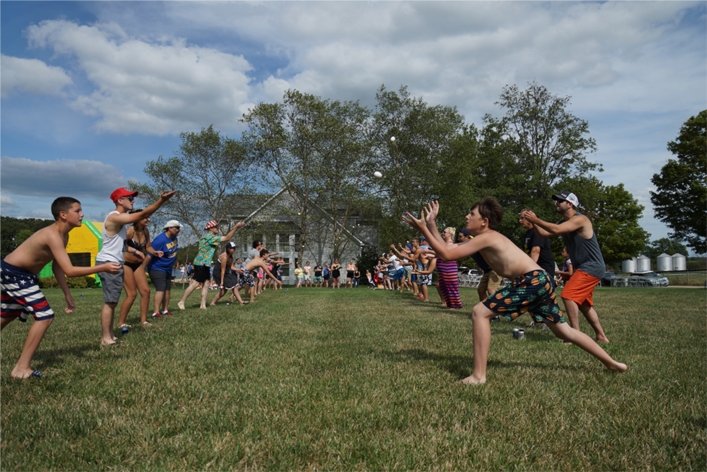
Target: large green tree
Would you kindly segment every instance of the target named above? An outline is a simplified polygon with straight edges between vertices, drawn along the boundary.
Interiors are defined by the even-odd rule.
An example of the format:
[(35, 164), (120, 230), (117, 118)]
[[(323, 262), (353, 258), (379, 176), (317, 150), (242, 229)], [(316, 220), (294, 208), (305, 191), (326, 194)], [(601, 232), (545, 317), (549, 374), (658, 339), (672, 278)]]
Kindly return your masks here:
[(700, 254), (707, 252), (707, 110), (703, 110), (697, 116), (693, 116), (684, 123), (676, 140), (668, 143), (668, 150), (675, 155), (676, 159), (669, 159), (658, 174), (654, 174), (652, 182), (656, 187), (656, 192), (650, 192), (656, 217), (672, 229), (671, 238), (683, 240), (696, 252)]
[[(316, 258), (330, 256), (318, 253), (323, 248), (310, 246), (309, 240), (323, 240), (329, 233), (333, 233), (334, 253), (330, 257), (338, 257), (349, 240), (343, 233), (351, 230), (352, 217), (359, 209), (372, 184), (373, 168), (369, 111), (355, 102), (332, 101), (294, 90), (287, 90), (281, 103), (261, 103), (243, 116), (243, 122), (248, 126), (242, 137), (254, 161), (261, 163), (267, 171), (261, 174), (261, 184), (272, 190), (284, 187), (293, 203), (290, 216), (296, 222), (300, 235), (298, 257), (302, 260), (305, 249), (315, 254)], [(331, 218), (323, 217), (323, 209)]]
[(390, 243), (407, 239), (413, 234), (408, 226), (401, 222), (401, 216), (406, 211), (417, 211), (431, 199), (441, 199), (443, 203), (439, 217), (441, 224), (459, 224), (468, 209), (469, 190), (474, 182), (477, 136), (475, 128), (465, 124), (463, 116), (453, 107), (428, 105), (422, 98), (412, 96), (404, 86), (397, 91), (391, 91), (382, 86), (376, 94), (377, 103), (374, 111), (376, 155), (383, 176), (380, 182), (380, 193), (384, 203), (384, 216), (381, 223), (381, 241), (384, 248)]
[(542, 85), (532, 81), (524, 91), (513, 85), (504, 87), (497, 104), (505, 113), (502, 117), (496, 118), (489, 114), (484, 117), (485, 126), (482, 132), (485, 141), (481, 146), (482, 174), (487, 182), (486, 193), (497, 198), (512, 218), (506, 218), (501, 226), (502, 231), (517, 240), (523, 231), (517, 224), (516, 214), (525, 207), (533, 208), (540, 217), (553, 213), (554, 207), (549, 193), (563, 180), (587, 175), (591, 171), (601, 171), (600, 165), (588, 161), (588, 155), (596, 150), (596, 142), (589, 134), (589, 126), (587, 122), (573, 115), (568, 109), (570, 98), (553, 95)]
[(150, 179), (148, 183), (130, 182), (130, 187), (140, 192), (139, 197), (150, 203), (158, 198), (162, 190), (175, 189), (179, 191), (160, 209), (159, 216), (160, 220), (176, 219), (191, 229), (194, 237), (203, 233), (204, 223), (213, 219), (236, 224), (228, 219), (238, 196), (252, 192), (252, 177), (256, 170), (248, 159), (241, 142), (224, 136), (210, 126), (198, 132), (184, 132), (180, 134), (182, 141), (178, 151), (170, 159), (159, 156), (156, 160), (147, 162), (144, 172)]
[(55, 220), (47, 220), (31, 218), (17, 218), (2, 216), (0, 223), (0, 232), (2, 244), (1, 249), (3, 258), (13, 251), (23, 242), (36, 231), (52, 224)]

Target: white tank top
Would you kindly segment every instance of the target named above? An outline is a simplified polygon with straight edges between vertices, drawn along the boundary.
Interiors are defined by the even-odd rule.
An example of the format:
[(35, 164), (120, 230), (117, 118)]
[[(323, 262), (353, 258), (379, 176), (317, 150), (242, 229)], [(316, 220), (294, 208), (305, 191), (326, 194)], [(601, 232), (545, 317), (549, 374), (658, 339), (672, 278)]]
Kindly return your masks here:
[(124, 248), (127, 235), (126, 227), (122, 226), (119, 232), (112, 236), (108, 236), (106, 233), (106, 222), (109, 216), (113, 214), (119, 214), (118, 210), (109, 213), (104, 221), (102, 232), (103, 243), (101, 251), (96, 255), (96, 261), (124, 263)]

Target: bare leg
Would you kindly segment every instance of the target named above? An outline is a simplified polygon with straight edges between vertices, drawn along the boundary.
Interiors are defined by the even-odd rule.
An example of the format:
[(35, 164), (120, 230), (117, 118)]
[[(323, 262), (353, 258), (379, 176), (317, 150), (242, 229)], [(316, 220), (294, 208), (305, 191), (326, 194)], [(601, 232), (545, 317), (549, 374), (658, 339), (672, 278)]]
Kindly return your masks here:
[(162, 310), (164, 311), (168, 311), (169, 301), (170, 303), (171, 289), (170, 291), (169, 289), (164, 292), (164, 296), (162, 302)]
[(124, 266), (124, 273), (123, 286), (126, 293), (126, 297), (123, 301), (120, 310), (118, 325), (121, 326), (126, 323), (126, 319), (137, 296), (137, 289), (133, 270), (129, 266)]
[(163, 298), (164, 298), (164, 291), (156, 291), (154, 297), (154, 309), (153, 313), (159, 313)]
[[(34, 371), (30, 366), (31, 360), (53, 319), (34, 321), (28, 333), (25, 344), (20, 357), (16, 365), (11, 372), (11, 377), (19, 379), (29, 378)], [(1, 321), (1, 329), (15, 319), (13, 318), (3, 318)]]
[(427, 302), (429, 302), (428, 293), (428, 289), (427, 285), (421, 285), (421, 292), (423, 296), (422, 301)]
[(149, 308), (150, 296), (150, 287), (148, 283), (147, 278), (144, 271), (141, 267), (138, 272), (135, 272), (134, 277), (136, 283), (137, 289), (140, 294), (141, 298), (140, 303), (140, 316), (141, 324), (147, 324), (147, 313)]
[(484, 384), (486, 381), (486, 370), (491, 337), (490, 319), (494, 317), (495, 313), (479, 302), (472, 310), (473, 332), (473, 348), (474, 354), (472, 375), (462, 380), (462, 384), (473, 385)]
[(579, 320), (578, 315), (579, 311), (579, 307), (577, 303), (571, 300), (562, 298), (564, 303), (567, 315), (568, 322), (571, 328), (579, 330)]
[(242, 306), (244, 303), (240, 295), (240, 286), (236, 286), (233, 290), (233, 294), (238, 301)]
[(208, 295), (209, 289), (209, 285), (205, 282), (204, 281), (201, 292), (200, 308), (202, 309), (206, 309), (206, 300)]
[(188, 298), (192, 293), (192, 292), (198, 288), (199, 284), (198, 282), (194, 281), (192, 281), (190, 285), (187, 288), (183, 295), (183, 296), (178, 303), (178, 306), (180, 310), (184, 310), (185, 308), (185, 303)]
[(220, 288), (220, 289), (215, 295), (211, 303), (210, 302), (210, 306), (215, 306), (216, 302), (227, 293), (227, 290), (223, 288)]
[(113, 332), (114, 310), (117, 304), (118, 303), (104, 303), (101, 313), (101, 317), (102, 337), (101, 343), (105, 345), (110, 345), (116, 343), (116, 338)]
[(590, 337), (578, 330), (573, 329), (565, 323), (560, 323), (556, 324), (550, 323), (546, 323), (549, 327), (558, 338), (571, 342), (589, 353), (599, 360), (610, 370), (616, 372), (623, 372), (627, 370), (627, 366), (614, 360)]
[(588, 322), (595, 332), (595, 342), (610, 343), (602, 328), (598, 315), (592, 305), (591, 307), (588, 302), (584, 302), (579, 308)]

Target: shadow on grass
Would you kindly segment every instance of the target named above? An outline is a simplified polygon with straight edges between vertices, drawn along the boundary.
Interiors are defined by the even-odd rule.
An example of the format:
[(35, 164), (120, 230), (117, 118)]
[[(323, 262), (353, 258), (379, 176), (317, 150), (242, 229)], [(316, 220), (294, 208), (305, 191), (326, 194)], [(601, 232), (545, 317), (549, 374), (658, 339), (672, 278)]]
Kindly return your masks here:
[[(98, 352), (102, 347), (97, 343), (91, 343), (58, 349), (43, 350), (39, 351), (34, 355), (33, 359), (35, 363), (45, 365), (55, 365), (62, 364), (67, 357), (74, 358), (85, 358), (89, 352)], [(109, 346), (107, 349), (111, 349)]]
[[(389, 351), (381, 351), (382, 355), (396, 362), (406, 361), (411, 359), (415, 360), (432, 361), (439, 365), (445, 370), (460, 379), (467, 377), (471, 372), (473, 365), (473, 356), (443, 355), (420, 349), (408, 349), (395, 352)], [(558, 365), (554, 363), (521, 362), (493, 360), (488, 361), (488, 367), (493, 369), (500, 368), (510, 369), (523, 368), (530, 368), (560, 370), (573, 371), (577, 369), (571, 367)]]

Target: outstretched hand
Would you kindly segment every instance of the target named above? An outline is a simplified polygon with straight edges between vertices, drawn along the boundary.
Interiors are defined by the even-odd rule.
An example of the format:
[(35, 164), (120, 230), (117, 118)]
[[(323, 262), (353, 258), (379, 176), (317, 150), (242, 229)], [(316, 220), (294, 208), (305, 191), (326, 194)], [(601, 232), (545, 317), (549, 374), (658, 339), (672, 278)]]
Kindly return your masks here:
[(245, 221), (241, 221), (237, 223), (236, 223), (235, 227), (237, 228), (241, 228), (245, 226)]
[(406, 212), (404, 216), (403, 214), (402, 220), (414, 228), (421, 232), (426, 226), (424, 220), (424, 214), (422, 210), (420, 219), (414, 217), (410, 212)]
[(439, 202), (435, 200), (428, 203), (426, 207), (426, 215), (425, 220), (428, 225), (435, 223), (439, 210)]
[(173, 191), (165, 191), (161, 192), (160, 199), (164, 201), (169, 200), (175, 193), (176, 195), (176, 190), (171, 190)]

